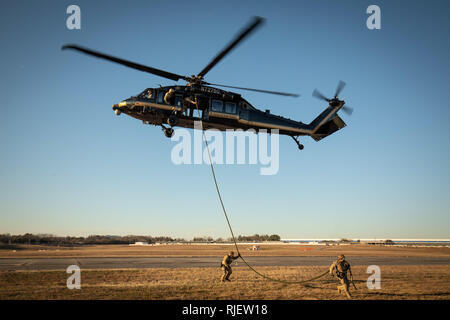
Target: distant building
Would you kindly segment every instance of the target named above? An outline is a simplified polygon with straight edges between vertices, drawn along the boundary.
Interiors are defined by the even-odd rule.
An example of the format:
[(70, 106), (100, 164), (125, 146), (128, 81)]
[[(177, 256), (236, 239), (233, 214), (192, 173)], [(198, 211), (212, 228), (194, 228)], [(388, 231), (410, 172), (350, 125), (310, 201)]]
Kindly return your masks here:
[(148, 245), (148, 242), (136, 242), (133, 244), (129, 244), (132, 246), (144, 246)]
[(377, 245), (400, 245), (431, 246), (450, 246), (450, 239), (397, 239), (360, 239), (356, 240), (352, 239), (280, 239), (284, 243), (292, 244), (315, 245), (343, 245), (354, 244)]

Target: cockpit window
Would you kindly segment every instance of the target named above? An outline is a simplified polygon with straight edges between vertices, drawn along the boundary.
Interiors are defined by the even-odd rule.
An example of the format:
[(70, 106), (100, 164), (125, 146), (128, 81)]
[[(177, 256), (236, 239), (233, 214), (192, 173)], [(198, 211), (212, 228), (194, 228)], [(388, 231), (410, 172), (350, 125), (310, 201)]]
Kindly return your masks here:
[(242, 99), (240, 103), (239, 102), (240, 107), (244, 108), (242, 109), (246, 109), (257, 110), (252, 106), (248, 103), (248, 102), (243, 99)]
[(212, 100), (211, 107), (211, 109), (212, 111), (221, 112), (223, 111), (223, 102), (219, 100)]
[(154, 99), (154, 93), (152, 89), (146, 89), (137, 96), (140, 99), (146, 100), (150, 100)]
[(154, 90), (150, 89), (145, 89), (139, 96), (139, 98), (149, 100), (155, 100), (155, 94)]

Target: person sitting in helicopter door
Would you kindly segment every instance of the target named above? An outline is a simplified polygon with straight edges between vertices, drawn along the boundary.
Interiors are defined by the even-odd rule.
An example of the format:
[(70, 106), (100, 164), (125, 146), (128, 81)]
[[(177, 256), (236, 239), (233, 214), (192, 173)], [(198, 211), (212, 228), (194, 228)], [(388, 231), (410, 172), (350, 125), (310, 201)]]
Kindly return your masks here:
[(164, 98), (164, 102), (167, 104), (172, 105), (174, 102), (174, 89), (172, 88), (165, 94)]
[(149, 89), (148, 92), (147, 99), (150, 99), (148, 100), (152, 99), (152, 97), (153, 93), (151, 89)]

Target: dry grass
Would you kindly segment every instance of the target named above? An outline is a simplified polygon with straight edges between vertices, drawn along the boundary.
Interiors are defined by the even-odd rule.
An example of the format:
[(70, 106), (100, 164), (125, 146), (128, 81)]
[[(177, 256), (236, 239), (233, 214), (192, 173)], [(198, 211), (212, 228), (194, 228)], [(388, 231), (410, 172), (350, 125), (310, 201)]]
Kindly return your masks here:
[[(306, 285), (287, 285), (264, 280), (245, 267), (234, 267), (231, 283), (222, 283), (218, 280), (221, 274), (220, 268), (147, 269), (105, 270), (83, 270), (81, 274), (81, 290), (70, 290), (66, 288), (66, 280), (69, 275), (61, 271), (32, 271), (0, 272), (0, 299), (214, 299), (345, 299), (344, 295), (338, 295), (336, 289), (337, 281), (327, 276)], [(358, 299), (450, 299), (450, 266), (381, 266), (381, 290), (368, 290), (365, 282), (368, 276), (364, 267), (354, 266), (354, 273), (358, 290), (352, 290), (353, 298)], [(324, 267), (261, 267), (257, 269), (270, 277), (288, 280), (299, 280), (314, 276), (323, 272)]]
[[(176, 256), (223, 256), (225, 252), (234, 249), (234, 245), (193, 245), (186, 244), (184, 245), (131, 246), (125, 245), (98, 245), (75, 247), (33, 246), (16, 246), (14, 250), (10, 249), (6, 249), (0, 250), (0, 257), (6, 258), (67, 257), (127, 257)], [(350, 256), (390, 256), (403, 257), (407, 256), (422, 257), (450, 257), (450, 248), (446, 247), (435, 248), (419, 247), (400, 247), (357, 245), (325, 246), (316, 246), (289, 244), (262, 244), (260, 250), (256, 251), (249, 251), (250, 245), (239, 245), (240, 250), (247, 256), (335, 256), (340, 253)]]
[[(337, 281), (328, 277), (303, 285), (288, 285), (263, 279), (244, 266), (233, 267), (232, 283), (221, 283), (219, 279), (222, 271), (218, 268), (165, 268), (110, 270), (81, 270), (82, 290), (69, 290), (66, 286), (66, 281), (69, 275), (63, 271), (10, 271), (0, 272), (0, 299), (212, 299), (345, 299), (344, 295), (338, 295), (336, 289)], [(381, 266), (381, 290), (368, 290), (365, 282), (368, 276), (364, 267), (355, 265), (354, 272), (358, 290), (352, 292), (355, 299), (450, 299), (450, 266)], [(168, 245), (133, 247), (121, 245), (109, 245), (105, 246), (86, 246), (73, 248), (33, 246), (20, 246), (13, 250), (0, 250), (0, 257), (32, 258), (37, 257), (47, 258), (54, 257), (130, 257), (163, 256), (213, 256), (222, 257), (224, 253), (234, 248), (233, 245)], [(274, 244), (263, 245), (259, 251), (248, 251), (249, 245), (240, 245), (241, 251), (247, 256), (336, 256), (339, 252), (351, 256), (432, 257), (450, 257), (450, 248), (400, 247), (387, 247), (360, 245), (334, 246), (330, 247)], [(299, 280), (312, 277), (323, 272), (325, 267), (303, 266), (301, 267), (258, 267), (259, 271), (274, 278), (289, 280)]]

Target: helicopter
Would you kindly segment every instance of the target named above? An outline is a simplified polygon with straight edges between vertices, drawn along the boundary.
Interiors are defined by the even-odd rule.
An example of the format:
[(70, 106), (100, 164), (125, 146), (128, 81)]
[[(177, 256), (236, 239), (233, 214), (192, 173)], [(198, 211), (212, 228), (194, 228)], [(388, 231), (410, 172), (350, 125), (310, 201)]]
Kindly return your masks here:
[(220, 87), (258, 92), (298, 98), (298, 94), (225, 85), (206, 82), (203, 77), (233, 49), (263, 23), (265, 19), (260, 17), (254, 17), (252, 21), (236, 35), (232, 41), (210, 61), (208, 65), (196, 75), (184, 76), (119, 58), (73, 44), (62, 45), (62, 50), (74, 50), (89, 55), (114, 62), (134, 69), (152, 74), (175, 81), (184, 80), (187, 85), (161, 86), (157, 88), (148, 88), (138, 94), (113, 105), (112, 109), (116, 115), (124, 114), (140, 120), (144, 123), (161, 127), (166, 137), (171, 138), (174, 133), (174, 127), (195, 128), (196, 121), (201, 121), (203, 130), (216, 129), (221, 131), (241, 129), (245, 130), (252, 129), (256, 132), (269, 129), (278, 129), (279, 134), (292, 137), (301, 151), (304, 147), (299, 140), (299, 136), (311, 136), (314, 140), (318, 141), (345, 127), (345, 123), (337, 113), (341, 109), (351, 116), (353, 109), (344, 105), (345, 101), (337, 97), (345, 86), (345, 82), (339, 81), (334, 97), (330, 99), (315, 89), (312, 96), (328, 102), (328, 107), (311, 122), (307, 124), (270, 113), (268, 109), (263, 111), (254, 107), (238, 93), (223, 90), (215, 87)]

